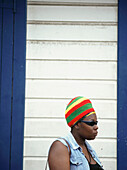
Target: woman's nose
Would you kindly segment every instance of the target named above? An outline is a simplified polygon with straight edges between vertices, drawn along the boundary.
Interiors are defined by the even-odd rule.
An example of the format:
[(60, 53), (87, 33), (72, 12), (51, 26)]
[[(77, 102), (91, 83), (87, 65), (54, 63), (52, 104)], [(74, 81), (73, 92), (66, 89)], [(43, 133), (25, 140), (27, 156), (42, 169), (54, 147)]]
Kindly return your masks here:
[(94, 129), (97, 130), (98, 129), (98, 125), (94, 125)]

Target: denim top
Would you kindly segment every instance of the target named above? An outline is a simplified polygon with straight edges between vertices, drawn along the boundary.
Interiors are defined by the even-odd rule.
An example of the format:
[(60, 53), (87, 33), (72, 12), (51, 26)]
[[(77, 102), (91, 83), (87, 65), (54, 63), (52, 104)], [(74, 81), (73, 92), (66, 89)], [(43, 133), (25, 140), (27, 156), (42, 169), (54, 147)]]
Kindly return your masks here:
[[(68, 147), (67, 143), (64, 141), (66, 140), (70, 146), (71, 153), (70, 160), (70, 170), (90, 170), (89, 164), (81, 148), (77, 143), (71, 132), (66, 136), (62, 138), (66, 139), (64, 140), (61, 138), (56, 139), (60, 141), (64, 144), (64, 145)], [(92, 148), (88, 142), (86, 140), (85, 143), (86, 144), (88, 149), (92, 156), (95, 161), (102, 167), (102, 165), (96, 153)], [(69, 151), (69, 148), (68, 149)]]

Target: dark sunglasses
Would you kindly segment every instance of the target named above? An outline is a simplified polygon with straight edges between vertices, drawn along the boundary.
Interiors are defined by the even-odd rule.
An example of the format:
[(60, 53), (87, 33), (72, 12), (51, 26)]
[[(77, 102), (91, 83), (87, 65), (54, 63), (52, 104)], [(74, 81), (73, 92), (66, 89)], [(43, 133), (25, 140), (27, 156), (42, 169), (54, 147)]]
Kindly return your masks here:
[(92, 126), (97, 125), (98, 121), (86, 121), (82, 120), (79, 122), (82, 122), (90, 126)]

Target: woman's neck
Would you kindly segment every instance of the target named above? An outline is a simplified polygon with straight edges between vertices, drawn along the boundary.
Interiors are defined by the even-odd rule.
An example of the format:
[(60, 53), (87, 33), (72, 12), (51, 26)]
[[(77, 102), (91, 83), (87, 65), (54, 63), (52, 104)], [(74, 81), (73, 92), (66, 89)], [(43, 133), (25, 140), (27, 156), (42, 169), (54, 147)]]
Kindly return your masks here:
[(74, 131), (71, 132), (72, 134), (79, 146), (83, 147), (85, 144), (85, 139), (82, 138), (79, 134)]

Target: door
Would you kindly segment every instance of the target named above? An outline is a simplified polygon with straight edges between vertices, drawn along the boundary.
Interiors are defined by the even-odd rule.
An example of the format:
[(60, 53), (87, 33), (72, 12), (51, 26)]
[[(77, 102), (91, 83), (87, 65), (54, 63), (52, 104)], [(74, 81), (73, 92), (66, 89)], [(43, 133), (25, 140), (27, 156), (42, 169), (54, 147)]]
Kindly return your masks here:
[(22, 170), (23, 149), (22, 140), (23, 142), (24, 114), (24, 104), (25, 82), (25, 55), (26, 39), (25, 41), (26, 33), (25, 35), (26, 29), (26, 1), (19, 2), (15, 0), (4, 0), (0, 2), (0, 170), (10, 170), (15, 169)]

